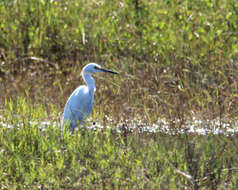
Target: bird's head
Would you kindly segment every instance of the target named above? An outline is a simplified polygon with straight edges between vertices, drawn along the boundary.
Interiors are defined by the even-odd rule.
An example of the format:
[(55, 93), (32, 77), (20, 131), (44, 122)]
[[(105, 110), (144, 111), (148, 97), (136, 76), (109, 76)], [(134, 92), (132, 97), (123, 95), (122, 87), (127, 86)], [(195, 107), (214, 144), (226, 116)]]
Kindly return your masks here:
[(113, 74), (118, 74), (118, 73), (107, 69), (101, 68), (101, 66), (95, 63), (90, 63), (85, 66), (84, 67), (82, 71), (82, 74), (92, 74), (98, 72), (107, 72)]

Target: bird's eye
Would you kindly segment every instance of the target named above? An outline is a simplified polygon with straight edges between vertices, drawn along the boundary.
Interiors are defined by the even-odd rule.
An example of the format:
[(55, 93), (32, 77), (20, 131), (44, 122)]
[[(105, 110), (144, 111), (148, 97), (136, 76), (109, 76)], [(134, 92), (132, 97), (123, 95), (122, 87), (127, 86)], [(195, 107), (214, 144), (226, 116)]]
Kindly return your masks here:
[(94, 66), (94, 69), (97, 69), (95, 70), (100, 69), (96, 66)]

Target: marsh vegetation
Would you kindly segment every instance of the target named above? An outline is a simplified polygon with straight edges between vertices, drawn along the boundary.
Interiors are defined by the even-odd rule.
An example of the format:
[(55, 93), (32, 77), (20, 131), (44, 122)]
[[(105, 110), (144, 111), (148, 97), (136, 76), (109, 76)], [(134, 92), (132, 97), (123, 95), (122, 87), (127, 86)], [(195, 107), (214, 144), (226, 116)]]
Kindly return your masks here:
[[(221, 129), (228, 126), (224, 124), (229, 122), (229, 127), (237, 127), (238, 111), (238, 7), (236, 0), (168, 1), (141, 0), (99, 1), (74, 0), (70, 1), (7, 0), (0, 2), (0, 175), (0, 189), (7, 189), (213, 189), (238, 189), (238, 149), (237, 134), (209, 134), (205, 135), (181, 133), (168, 134), (162, 133), (142, 133), (138, 130), (128, 131), (123, 128), (132, 120), (138, 123), (138, 129), (143, 123), (149, 126), (161, 119), (168, 121), (170, 129), (178, 130), (186, 128), (186, 122), (196, 118), (202, 121), (217, 120)], [(95, 131), (79, 129), (75, 134), (62, 138), (60, 130), (54, 123), (60, 123), (60, 115), (67, 99), (73, 89), (83, 82), (80, 76), (81, 68), (89, 62), (95, 62), (112, 69), (120, 71), (120, 75), (114, 77), (101, 75), (96, 76), (96, 84), (95, 105), (91, 120), (110, 127)], [(48, 120), (52, 124), (42, 129), (37, 123)], [(121, 133), (115, 132), (114, 127), (122, 127)], [(213, 122), (203, 127), (212, 127)]]

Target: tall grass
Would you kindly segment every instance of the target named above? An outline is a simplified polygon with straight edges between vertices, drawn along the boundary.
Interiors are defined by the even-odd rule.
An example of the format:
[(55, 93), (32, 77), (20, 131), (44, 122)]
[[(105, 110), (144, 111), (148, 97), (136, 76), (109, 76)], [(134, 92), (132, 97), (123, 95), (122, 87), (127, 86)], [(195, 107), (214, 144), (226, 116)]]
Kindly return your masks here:
[[(53, 125), (41, 128), (39, 124), (31, 122), (34, 121), (42, 122), (47, 115), (47, 107), (43, 105), (39, 105), (33, 109), (34, 105), (23, 98), (18, 98), (18, 101), (9, 101), (4, 104), (4, 112), (0, 113), (4, 116), (4, 121), (0, 120), (0, 188), (3, 189), (186, 189), (237, 189), (238, 166), (237, 153), (237, 136), (211, 135), (203, 136), (182, 134), (174, 135), (142, 133), (135, 131), (132, 133), (115, 133), (114, 128), (94, 131), (88, 130), (80, 130), (71, 135), (67, 132), (61, 133), (60, 129)], [(4, 126), (2, 122), (11, 126), (11, 127)]]
[[(32, 98), (41, 99), (42, 95), (51, 101), (55, 101), (61, 109), (71, 91), (79, 82), (79, 73), (82, 66), (88, 62), (105, 62), (106, 66), (122, 71), (121, 75), (110, 82), (103, 84), (105, 91), (100, 83), (106, 81), (101, 78), (96, 81), (98, 89), (96, 103), (105, 102), (110, 103), (114, 102), (113, 105), (95, 108), (109, 114), (111, 112), (116, 121), (126, 117), (131, 118), (139, 114), (148, 122), (152, 122), (161, 117), (169, 119), (187, 117), (192, 115), (205, 118), (229, 118), (237, 119), (237, 63), (237, 22), (237, 4), (235, 0), (203, 1), (130, 1), (126, 0), (118, 1), (41, 1), (33, 0), (29, 2), (25, 0), (16, 1), (8, 0), (0, 2), (0, 47), (2, 64), (0, 68), (2, 81), (10, 81), (3, 89), (9, 94), (13, 93), (15, 89), (24, 93), (27, 87)], [(117, 112), (124, 113), (119, 116)]]
[[(125, 131), (121, 133), (116, 133), (113, 126), (109, 129), (94, 131), (80, 129), (71, 136), (66, 132), (62, 135), (60, 129), (53, 123), (61, 112), (68, 96), (76, 86), (83, 82), (80, 78), (80, 71), (83, 65), (89, 62), (97, 62), (120, 72), (119, 76), (97, 76), (96, 81), (97, 91), (95, 95), (95, 105), (92, 117), (108, 126), (108, 114), (114, 123), (125, 123), (127, 119), (144, 120), (148, 125), (162, 117), (170, 121), (170, 127), (183, 127), (186, 119), (193, 117), (205, 119), (218, 118), (223, 128), (223, 121), (232, 122), (237, 119), (238, 92), (237, 87), (238, 67), (237, 62), (238, 48), (237, 37), (238, 9), (236, 0), (168, 1), (142, 1), (138, 0), (104, 1), (70, 1), (6, 0), (0, 2), (0, 151), (0, 189), (237, 189), (238, 167), (237, 136), (213, 135), (181, 134), (171, 135), (159, 133), (154, 134)], [(50, 126), (42, 127), (40, 123), (46, 120), (53, 122)]]

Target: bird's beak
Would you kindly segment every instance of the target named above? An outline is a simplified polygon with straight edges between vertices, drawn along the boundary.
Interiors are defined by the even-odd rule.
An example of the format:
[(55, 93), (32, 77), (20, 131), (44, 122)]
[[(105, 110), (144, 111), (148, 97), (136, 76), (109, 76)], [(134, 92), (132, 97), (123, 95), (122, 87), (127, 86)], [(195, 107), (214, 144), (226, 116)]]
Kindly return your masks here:
[(111, 70), (110, 70), (102, 68), (99, 68), (97, 69), (103, 72), (107, 72), (113, 74), (117, 74), (119, 73)]

